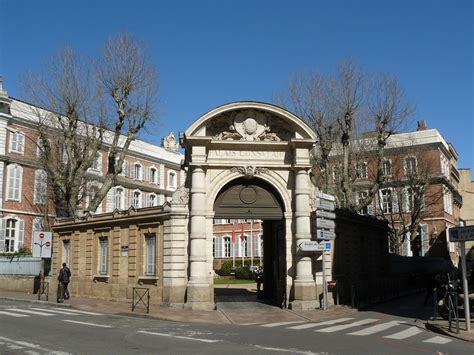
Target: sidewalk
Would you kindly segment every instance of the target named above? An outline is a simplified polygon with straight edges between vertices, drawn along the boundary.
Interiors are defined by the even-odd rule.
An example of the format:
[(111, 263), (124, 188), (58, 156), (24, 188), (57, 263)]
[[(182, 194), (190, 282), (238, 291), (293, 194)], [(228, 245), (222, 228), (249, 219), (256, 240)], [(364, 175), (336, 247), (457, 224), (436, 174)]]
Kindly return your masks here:
[(459, 334), (456, 333), (456, 323), (454, 320), (452, 323), (451, 330), (449, 330), (449, 321), (442, 319), (433, 320), (429, 319), (426, 324), (426, 328), (431, 331), (441, 334), (470, 342), (474, 342), (474, 332), (472, 322), (471, 323), (471, 329), (469, 332), (465, 330), (466, 326), (464, 320), (460, 320), (459, 325)]
[(356, 313), (358, 311), (345, 306), (334, 306), (326, 311), (320, 310), (298, 311), (283, 309), (255, 301), (256, 299), (255, 285), (215, 285), (220, 289), (229, 289), (232, 295), (246, 289), (250, 293), (246, 296), (239, 295), (235, 296), (216, 296), (217, 311), (199, 311), (176, 307), (171, 307), (150, 303), (150, 312), (146, 314), (146, 308), (140, 303), (132, 313), (132, 300), (107, 300), (73, 296), (62, 303), (57, 303), (54, 295), (50, 293), (48, 302), (42, 295), (42, 300), (38, 300), (38, 294), (6, 291), (0, 291), (0, 299), (12, 300), (46, 304), (53, 306), (70, 307), (82, 310), (111, 314), (146, 317), (179, 322), (192, 322), (216, 324), (238, 324), (242, 325), (272, 323), (276, 322), (307, 321), (315, 322), (342, 317)]

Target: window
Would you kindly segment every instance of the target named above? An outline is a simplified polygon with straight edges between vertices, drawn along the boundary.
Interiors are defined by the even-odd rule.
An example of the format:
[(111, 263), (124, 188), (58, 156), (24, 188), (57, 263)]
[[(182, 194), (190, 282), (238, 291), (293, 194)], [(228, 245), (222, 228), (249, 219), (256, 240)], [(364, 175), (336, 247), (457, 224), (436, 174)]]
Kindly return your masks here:
[(411, 175), (416, 174), (417, 161), (415, 157), (410, 157), (405, 159), (405, 175)]
[(155, 234), (147, 234), (145, 237), (146, 260), (145, 275), (151, 276), (155, 275), (155, 269), (156, 247), (156, 238)]
[(64, 240), (63, 243), (63, 262), (67, 264), (68, 265), (70, 265), (70, 241), (68, 240)]
[(231, 251), (231, 238), (229, 237), (224, 237), (224, 257), (230, 257), (232, 256)]
[(249, 249), (248, 240), (247, 236), (240, 236), (241, 250), (241, 256), (245, 256), (245, 257), (249, 256)]
[(37, 142), (37, 146), (36, 155), (38, 158), (42, 158), (45, 152), (45, 150), (43, 142), (40, 137), (38, 137)]
[[(358, 204), (360, 203), (368, 197), (368, 192), (366, 191), (358, 191), (356, 195), (356, 203)], [(369, 208), (370, 207), (366, 206), (359, 211), (359, 214), (364, 215), (368, 215), (369, 213)]]
[(263, 255), (263, 237), (262, 235), (258, 235), (257, 240), (257, 257), (262, 257)]
[(42, 218), (35, 218), (33, 221), (32, 226), (32, 230), (35, 231), (45, 231), (44, 219)]
[(442, 154), (440, 157), (441, 162), (441, 172), (444, 176), (449, 177), (450, 173), (449, 172), (449, 162), (447, 158)]
[(124, 193), (125, 195), (124, 189), (120, 187), (116, 187), (114, 193), (114, 209), (118, 209), (119, 210), (124, 209)]
[(365, 163), (357, 163), (356, 166), (356, 177), (360, 179), (364, 179), (367, 178), (367, 164)]
[(158, 183), (158, 172), (157, 168), (153, 167), (152, 167), (148, 169), (148, 180), (152, 183)]
[(94, 159), (90, 168), (88, 169), (90, 170), (97, 173), (98, 172), (100, 173), (102, 169), (102, 155), (98, 152), (96, 152), (95, 155)]
[(135, 163), (133, 167), (133, 178), (139, 180), (143, 179), (142, 178), (142, 166), (140, 164), (136, 163)]
[(452, 214), (453, 213), (452, 206), (452, 194), (450, 190), (446, 187), (443, 187), (443, 203), (444, 211), (448, 213), (448, 214)]
[(383, 189), (385, 190), (381, 190), (381, 204), (382, 212), (385, 213), (392, 213), (393, 194), (391, 189)]
[(150, 207), (157, 206), (157, 196), (153, 193), (149, 193), (147, 197), (147, 207)]
[[(24, 227), (24, 222), (16, 218), (1, 218), (0, 240), (4, 239), (4, 252), (16, 252), (23, 247)], [(1, 246), (0, 244), (0, 252), (1, 250)]]
[[(87, 185), (87, 205), (89, 206), (93, 200), (94, 200), (97, 195), (101, 185), (96, 182), (92, 182)], [(100, 203), (94, 212), (101, 211), (102, 203)]]
[(34, 204), (44, 204), (46, 203), (47, 193), (47, 175), (46, 171), (42, 170), (36, 170), (35, 173), (34, 197), (33, 200)]
[(108, 238), (106, 237), (100, 237), (99, 240), (99, 274), (103, 275), (107, 275), (108, 271)]
[(392, 171), (391, 162), (392, 161), (386, 160), (382, 162), (382, 174), (385, 176), (390, 176), (392, 175)]
[(10, 200), (21, 202), (21, 196), (22, 174), (23, 170), (22, 167), (16, 164), (7, 166), (8, 176), (8, 190), (7, 199)]
[(18, 132), (10, 133), (10, 147), (9, 151), (21, 154), (25, 153), (24, 152), (24, 144), (25, 138), (24, 133), (16, 131)]
[(141, 206), (141, 192), (139, 191), (134, 191), (132, 197), (132, 206), (135, 208), (140, 208)]
[(176, 173), (174, 171), (170, 171), (168, 177), (168, 188), (172, 189), (176, 188)]

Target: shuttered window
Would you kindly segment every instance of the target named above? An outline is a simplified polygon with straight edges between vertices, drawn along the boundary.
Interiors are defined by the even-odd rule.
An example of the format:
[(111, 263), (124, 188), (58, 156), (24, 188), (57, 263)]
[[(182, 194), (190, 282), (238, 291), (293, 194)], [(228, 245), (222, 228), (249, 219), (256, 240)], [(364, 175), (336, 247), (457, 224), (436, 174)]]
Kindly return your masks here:
[(8, 176), (8, 186), (7, 199), (20, 202), (21, 200), (22, 171), (23, 172), (22, 167), (16, 164), (7, 166)]
[(24, 145), (25, 137), (23, 133), (19, 132), (13, 132), (15, 133), (10, 133), (10, 147), (9, 151), (21, 154), (25, 153), (24, 152)]
[(104, 275), (108, 274), (108, 238), (106, 237), (102, 237), (100, 238), (99, 239), (99, 274)]
[(154, 234), (146, 234), (145, 237), (146, 260), (145, 275), (150, 276), (151, 276), (155, 275), (156, 269), (156, 261), (155, 263), (156, 255), (156, 235)]
[(36, 170), (35, 173), (34, 197), (34, 199), (33, 200), (35, 204), (45, 204), (47, 199), (47, 175), (46, 171), (42, 170)]

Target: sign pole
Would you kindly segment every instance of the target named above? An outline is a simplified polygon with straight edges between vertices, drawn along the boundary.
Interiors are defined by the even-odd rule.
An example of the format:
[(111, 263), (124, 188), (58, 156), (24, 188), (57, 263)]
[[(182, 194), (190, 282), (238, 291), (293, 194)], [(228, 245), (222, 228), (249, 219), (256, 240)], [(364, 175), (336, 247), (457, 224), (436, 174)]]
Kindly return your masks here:
[(464, 297), (464, 307), (466, 327), (466, 330), (469, 331), (471, 330), (470, 323), (470, 313), (469, 298), (469, 294), (467, 278), (466, 262), (465, 249), (465, 241), (461, 241), (460, 244), (461, 254), (462, 276), (462, 281)]
[(251, 267), (253, 267), (253, 219), (251, 219), (250, 223), (250, 253), (251, 263)]
[(326, 265), (326, 252), (324, 251), (322, 252), (323, 276), (323, 310), (327, 310), (327, 284)]

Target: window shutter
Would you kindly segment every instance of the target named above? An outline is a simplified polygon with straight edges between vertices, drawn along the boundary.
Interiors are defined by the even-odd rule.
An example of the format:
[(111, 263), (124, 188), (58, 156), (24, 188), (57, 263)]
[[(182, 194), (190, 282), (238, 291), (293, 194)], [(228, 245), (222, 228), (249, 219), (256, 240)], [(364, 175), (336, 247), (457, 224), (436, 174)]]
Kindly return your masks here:
[(129, 196), (130, 192), (129, 190), (124, 188), (123, 199), (123, 209), (125, 210), (129, 208), (130, 206), (128, 200), (129, 202)]
[(143, 170), (144, 168), (144, 179), (142, 180), (149, 181), (150, 181), (150, 168), (145, 168), (144, 166)]
[(33, 200), (34, 204), (38, 204), (39, 202), (38, 195), (40, 191), (41, 177), (40, 177), (41, 175), (39, 170), (36, 170), (35, 172), (34, 191), (34, 195)]
[(420, 225), (421, 243), (421, 255), (424, 256), (425, 256), (429, 249), (429, 244), (428, 225), (426, 224), (422, 224)]
[(115, 188), (113, 187), (107, 192), (106, 199), (106, 212), (112, 212), (114, 209), (114, 194)]
[(129, 172), (129, 166), (128, 162), (124, 160), (123, 163), (122, 169), (122, 173), (124, 176), (128, 176)]
[(378, 190), (376, 194), (375, 195), (375, 211), (377, 212), (381, 212), (381, 208), (380, 204), (381, 198), (381, 190)]
[(22, 220), (18, 220), (19, 224), (18, 242), (18, 249), (22, 248), (23, 247), (24, 237), (24, 221)]
[(5, 246), (5, 234), (6, 224), (6, 220), (5, 218), (1, 218), (0, 221), (0, 252), (4, 252)]
[(405, 240), (402, 245), (402, 256), (409, 256), (410, 241), (410, 237), (411, 236), (407, 235)]
[(402, 212), (409, 212), (409, 202), (408, 198), (409, 198), (408, 194), (408, 190), (407, 188), (403, 188), (401, 193), (402, 195)]
[(391, 190), (392, 196), (392, 209), (393, 213), (397, 213), (399, 212), (398, 199), (398, 190), (394, 188)]
[(158, 178), (158, 183), (160, 184), (164, 184), (165, 178), (164, 180), (165, 174), (165, 169), (164, 165), (160, 164), (158, 174), (159, 180)]

